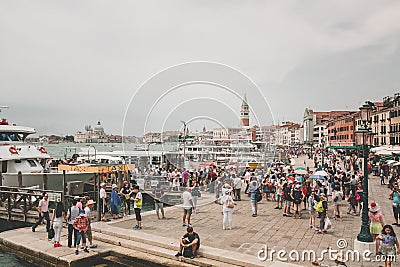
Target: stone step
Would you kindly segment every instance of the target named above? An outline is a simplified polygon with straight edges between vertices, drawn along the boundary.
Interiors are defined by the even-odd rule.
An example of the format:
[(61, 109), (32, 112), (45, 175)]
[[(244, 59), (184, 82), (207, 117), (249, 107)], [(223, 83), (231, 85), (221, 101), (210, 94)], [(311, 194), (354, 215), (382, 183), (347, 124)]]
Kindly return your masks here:
[[(243, 266), (227, 263), (222, 262), (212, 259), (203, 257), (192, 259), (180, 257), (178, 258), (174, 256), (178, 251), (170, 249), (151, 245), (145, 243), (117, 237), (111, 236), (107, 234), (100, 233), (96, 233), (94, 236), (95, 239), (103, 242), (115, 245), (120, 246), (126, 249), (134, 250), (166, 259), (173, 260), (173, 266), (178, 266), (178, 262), (180, 264), (184, 263), (186, 267), (187, 266), (216, 267), (228, 267)], [(162, 264), (166, 264), (165, 262)]]
[[(172, 249), (177, 250), (179, 246), (178, 238), (174, 240), (165, 237), (157, 236), (139, 231), (132, 230), (131, 235), (128, 230), (121, 234), (121, 228), (112, 226), (113, 225), (102, 222), (98, 223), (92, 223), (92, 231), (97, 233), (93, 235), (95, 236), (99, 233), (102, 233), (109, 237), (121, 240), (129, 240), (139, 242), (142, 246), (144, 244), (168, 250), (168, 251)], [(198, 253), (201, 257), (235, 266), (241, 266), (256, 267), (263, 266), (256, 257), (249, 257), (246, 255), (232, 251), (227, 252), (226, 250), (205, 246), (201, 246)]]

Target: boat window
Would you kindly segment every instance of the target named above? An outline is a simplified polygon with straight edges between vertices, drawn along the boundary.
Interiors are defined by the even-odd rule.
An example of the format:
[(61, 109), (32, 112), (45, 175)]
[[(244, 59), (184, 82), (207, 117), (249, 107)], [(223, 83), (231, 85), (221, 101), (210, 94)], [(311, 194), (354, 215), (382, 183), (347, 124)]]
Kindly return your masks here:
[(21, 135), (17, 133), (0, 133), (0, 141), (21, 141), (22, 139), (22, 135)]
[(17, 163), (21, 163), (21, 160), (18, 159), (13, 162)]
[(11, 133), (10, 136), (10, 140), (13, 141), (18, 141), (18, 139), (17, 134), (13, 133)]
[(27, 161), (31, 167), (37, 167), (37, 165), (35, 161), (34, 160), (30, 160), (28, 159)]

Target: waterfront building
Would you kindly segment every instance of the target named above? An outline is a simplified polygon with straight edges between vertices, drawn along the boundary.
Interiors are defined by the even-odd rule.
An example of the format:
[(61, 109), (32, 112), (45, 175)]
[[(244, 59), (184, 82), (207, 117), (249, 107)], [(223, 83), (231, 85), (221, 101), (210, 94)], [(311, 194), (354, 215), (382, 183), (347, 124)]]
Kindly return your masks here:
[(321, 146), (322, 143), (327, 143), (327, 132), (328, 130), (327, 125), (329, 121), (338, 119), (339, 118), (351, 114), (352, 111), (332, 111), (316, 112), (309, 108), (306, 108), (303, 117), (303, 132), (304, 138), (302, 143), (310, 145), (317, 144), (315, 145)]
[(348, 115), (337, 118), (328, 122), (328, 146), (351, 147), (355, 145), (355, 137), (354, 135), (356, 118), (360, 116), (359, 112), (355, 112), (353, 111)]
[(389, 97), (384, 98), (384, 104), (388, 107), (389, 111), (389, 144), (392, 145), (400, 145), (400, 94), (396, 93), (393, 98)]
[(146, 143), (158, 143), (162, 142), (162, 138), (161, 133), (157, 133), (149, 132), (151, 133), (146, 133), (143, 137), (143, 142)]
[(74, 142), (79, 143), (106, 143), (108, 142), (108, 138), (100, 121), (98, 121), (97, 124), (94, 129), (89, 125), (85, 126), (85, 132), (77, 132), (74, 137)]
[(300, 132), (301, 128), (299, 124), (292, 122), (283, 122), (282, 125), (277, 127), (276, 136), (276, 144), (280, 146), (290, 147), (292, 146), (296, 146), (300, 145)]

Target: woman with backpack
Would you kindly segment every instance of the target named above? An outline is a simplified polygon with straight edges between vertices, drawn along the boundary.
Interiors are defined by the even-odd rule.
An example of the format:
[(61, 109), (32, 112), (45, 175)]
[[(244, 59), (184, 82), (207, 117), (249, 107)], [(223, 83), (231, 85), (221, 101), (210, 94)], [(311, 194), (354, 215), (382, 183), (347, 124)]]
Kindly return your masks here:
[(299, 218), (300, 220), (301, 218), (301, 203), (305, 197), (301, 189), (301, 185), (300, 184), (296, 184), (292, 190), (290, 194), (290, 195), (293, 200), (294, 204), (294, 217), (296, 220), (298, 214)]
[(222, 209), (223, 217), (223, 230), (227, 229), (231, 230), (232, 228), (232, 217), (234, 205), (236, 205), (231, 195), (232, 189), (227, 189), (223, 195), (217, 199), (216, 198), (215, 202), (223, 205), (223, 211)]
[(259, 188), (258, 189), (258, 184), (256, 180), (254, 180), (250, 182), (249, 188), (251, 204), (252, 212), (252, 217), (257, 217), (257, 210), (258, 212), (257, 205), (257, 195), (260, 194), (261, 194)]
[(342, 222), (342, 213), (341, 206), (343, 198), (343, 193), (340, 189), (340, 185), (335, 185), (332, 197), (334, 204), (334, 209), (333, 214), (335, 221), (338, 217)]
[(309, 226), (311, 229), (315, 229), (315, 221), (316, 215), (315, 206), (317, 202), (315, 196), (315, 192), (311, 192), (311, 193), (307, 200), (308, 202), (308, 207), (310, 218), (309, 222)]
[(317, 233), (317, 234), (326, 233), (326, 231), (324, 227), (325, 225), (325, 221), (328, 208), (327, 201), (327, 200), (324, 193), (321, 193), (319, 197), (319, 199), (317, 199), (317, 205), (316, 203), (315, 208), (316, 212), (318, 212), (320, 219), (320, 227)]

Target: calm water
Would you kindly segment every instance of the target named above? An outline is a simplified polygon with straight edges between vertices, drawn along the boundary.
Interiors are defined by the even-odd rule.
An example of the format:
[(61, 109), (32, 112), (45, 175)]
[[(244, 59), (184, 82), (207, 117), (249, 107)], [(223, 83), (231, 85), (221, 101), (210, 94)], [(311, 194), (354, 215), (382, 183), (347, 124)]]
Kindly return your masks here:
[[(102, 152), (123, 151), (131, 151), (137, 149), (137, 144), (133, 144), (129, 143), (128, 144), (116, 143), (101, 143), (97, 144), (75, 143), (61, 143), (57, 144), (42, 144), (46, 149), (48, 154), (52, 157), (56, 159), (63, 159), (66, 157), (71, 159), (72, 155), (78, 153), (82, 151), (88, 151), (92, 156), (95, 152), (99, 154)], [(156, 144), (152, 144), (149, 148), (150, 151), (155, 151), (170, 150), (174, 148), (174, 146), (165, 144), (163, 145)], [(42, 145), (40, 144), (36, 144), (37, 146)]]
[(23, 267), (28, 266), (35, 267), (38, 266), (21, 260), (12, 254), (7, 253), (0, 250), (0, 266), (15, 267)]
[[(14, 267), (20, 266), (24, 267), (27, 266), (31, 266), (36, 267), (36, 265), (31, 264), (20, 259), (14, 255), (0, 250), (0, 266), (7, 266)], [(0, 232), (1, 232), (22, 227), (25, 227), (29, 225), (25, 223), (13, 222), (9, 222), (5, 220), (0, 219)]]

